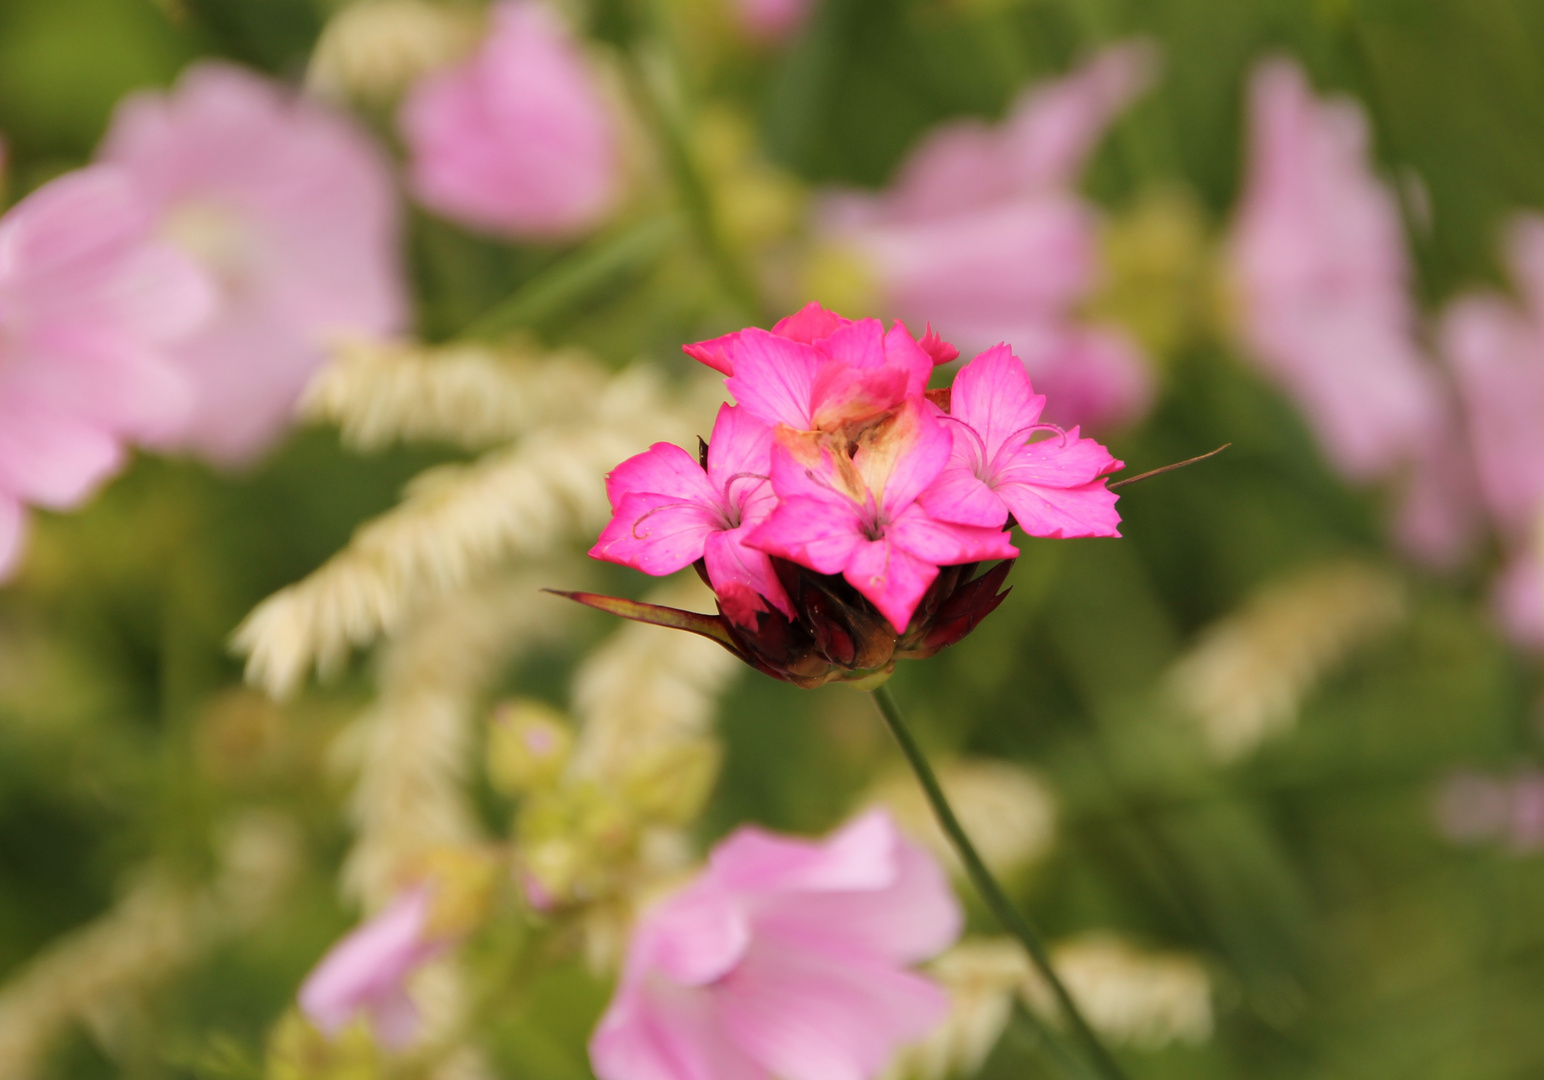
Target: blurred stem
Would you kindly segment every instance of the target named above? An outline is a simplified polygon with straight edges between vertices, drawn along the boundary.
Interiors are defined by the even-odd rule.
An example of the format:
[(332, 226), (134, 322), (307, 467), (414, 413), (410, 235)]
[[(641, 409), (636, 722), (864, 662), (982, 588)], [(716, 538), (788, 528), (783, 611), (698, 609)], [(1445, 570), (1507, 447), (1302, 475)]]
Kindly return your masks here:
[(718, 224), (710, 190), (692, 154), (684, 127), (662, 99), (639, 55), (638, 43), (629, 41), (623, 53), (623, 69), (628, 86), (640, 110), (657, 135), (663, 154), (699, 248), (716, 273), (726, 293), (753, 323), (768, 322), (767, 313), (751, 277), (726, 243)]
[(1069, 992), (1055, 971), (1043, 940), (1024, 914), (1015, 906), (987, 867), (960, 823), (924, 753), (906, 723), (887, 684), (870, 691), (877, 707), (900, 746), (924, 791), (937, 819), (960, 858), (974, 886), (1002, 927), (1022, 944), (1055, 996), (1060, 1010), (1100, 1076), (1107, 1080), (1126, 1080), (1125, 1074), (1082, 1015)]
[(462, 330), (460, 337), (478, 339), (495, 337), (514, 328), (534, 323), (585, 297), (620, 274), (657, 260), (680, 235), (682, 222), (674, 215), (646, 221), (571, 254), (544, 270)]

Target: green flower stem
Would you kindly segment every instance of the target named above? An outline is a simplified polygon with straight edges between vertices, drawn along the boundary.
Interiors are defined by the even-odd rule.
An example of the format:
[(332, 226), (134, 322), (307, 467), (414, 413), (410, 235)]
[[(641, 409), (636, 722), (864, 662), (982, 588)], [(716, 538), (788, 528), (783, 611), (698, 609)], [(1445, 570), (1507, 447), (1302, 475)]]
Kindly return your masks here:
[(489, 339), (518, 327), (531, 325), (588, 297), (620, 275), (644, 267), (658, 260), (682, 235), (684, 225), (675, 215), (646, 220), (621, 232), (593, 242), (553, 264), (463, 329), (460, 336), (469, 339)]
[(767, 322), (767, 313), (751, 277), (724, 240), (713, 205), (712, 194), (697, 165), (679, 120), (662, 100), (637, 53), (637, 46), (634, 42), (623, 53), (623, 68), (630, 91), (644, 117), (654, 130), (699, 248), (716, 273), (725, 291), (754, 323)]
[(940, 824), (960, 857), (974, 886), (1002, 927), (1021, 943), (1053, 992), (1063, 1015), (1103, 1080), (1127, 1080), (1124, 1072), (1081, 1014), (1069, 992), (1053, 968), (1045, 945), (1024, 914), (1014, 905), (985, 864), (961, 825), (925, 755), (906, 724), (888, 685), (882, 685), (871, 691), (874, 701), (916, 775)]

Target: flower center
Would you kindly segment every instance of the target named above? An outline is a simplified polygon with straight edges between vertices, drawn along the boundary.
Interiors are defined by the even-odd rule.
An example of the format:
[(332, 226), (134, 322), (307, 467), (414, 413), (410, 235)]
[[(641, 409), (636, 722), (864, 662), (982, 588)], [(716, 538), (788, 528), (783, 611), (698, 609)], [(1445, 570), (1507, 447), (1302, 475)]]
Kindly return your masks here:
[(226, 292), (232, 294), (244, 292), (257, 276), (260, 255), (254, 235), (233, 211), (207, 203), (191, 202), (170, 210), (160, 231), (165, 239), (194, 258), (216, 277)]

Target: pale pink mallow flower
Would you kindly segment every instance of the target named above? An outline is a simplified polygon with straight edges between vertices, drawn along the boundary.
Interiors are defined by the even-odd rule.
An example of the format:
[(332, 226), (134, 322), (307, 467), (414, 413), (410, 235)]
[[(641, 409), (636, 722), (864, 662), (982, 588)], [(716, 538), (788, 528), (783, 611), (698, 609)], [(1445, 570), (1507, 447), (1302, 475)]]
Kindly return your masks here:
[(409, 1045), (417, 1035), (419, 1016), (405, 984), (421, 966), (447, 950), (449, 941), (431, 934), (432, 886), (422, 885), (401, 893), (389, 906), (339, 941), (309, 974), (298, 994), (300, 1009), (320, 1032), (333, 1037), (361, 1015), (369, 1021), (378, 1043), (396, 1051)]
[(410, 151), (412, 189), (427, 208), (475, 229), (524, 240), (554, 241), (574, 237), (596, 227), (615, 206), (620, 194), (622, 171), (619, 124), (596, 76), (571, 33), (548, 6), (535, 0), (504, 0), (492, 7), (490, 31), (480, 48), (460, 65), (428, 75), (411, 89), (400, 110), (400, 125)]
[(773, 430), (739, 406), (721, 406), (707, 450), (705, 466), (681, 447), (661, 442), (617, 466), (606, 479), (614, 516), (589, 553), (591, 557), (625, 565), (656, 576), (673, 573), (703, 559), (712, 586), (726, 615), (741, 626), (756, 626), (755, 612), (768, 610), (764, 598), (792, 619), (793, 611), (766, 554), (746, 545), (746, 537), (769, 515), (777, 500), (770, 483)]
[(176, 358), (194, 387), (195, 403), (190, 422), (168, 445), (193, 451), (221, 464), (244, 464), (264, 452), (286, 429), (303, 386), (324, 361), (326, 346), (341, 336), (390, 334), (403, 328), (407, 306), (398, 249), (399, 208), (389, 164), (356, 123), (261, 76), (228, 64), (204, 62), (190, 69), (172, 92), (135, 94), (120, 105), (99, 155), (126, 171), (159, 220), (161, 234), (199, 260), (219, 283), (218, 311), (197, 335), (180, 344)]
[(814, 5), (814, 0), (732, 0), (734, 16), (741, 30), (751, 39), (768, 44), (781, 44), (796, 35), (807, 21)]
[[(1001, 527), (1011, 515), (1028, 535), (1055, 538), (1119, 536), (1118, 496), (1106, 488), (1106, 476), (1124, 467), (1100, 443), (1080, 436), (1076, 426), (1068, 432), (1041, 421), (1046, 397), (1035, 393), (1024, 366), (1007, 345), (999, 345), (975, 358), (958, 372), (952, 384), (948, 415), (953, 441), (949, 464), (920, 498), (923, 505), (935, 518), (964, 524)], [(1049, 433), (1050, 437), (1032, 441), (1033, 436)]]
[(908, 969), (950, 946), (961, 930), (962, 914), (945, 874), (931, 855), (902, 837), (883, 810), (854, 820), (824, 841), (811, 842), (744, 827), (718, 845), (697, 880), (644, 915), (632, 936), (619, 987), (589, 1044), (592, 1066), (601, 1080), (869, 1080), (881, 1071), (899, 1046), (923, 1038), (947, 1012), (946, 998), (937, 985)]
[(933, 405), (913, 396), (868, 435), (860, 437), (850, 459), (813, 440), (782, 439), (773, 451), (771, 479), (779, 502), (764, 523), (747, 538), (750, 545), (825, 575), (841, 575), (887, 619), (897, 634), (904, 634), (922, 597), (939, 574), (939, 567), (1016, 557), (1018, 552), (1000, 523), (995, 527), (954, 523), (937, 518), (920, 498), (948, 464), (954, 442)]
[(1438, 832), (1452, 842), (1465, 845), (1500, 842), (1518, 854), (1544, 851), (1544, 774), (1536, 770), (1524, 770), (1509, 777), (1470, 771), (1455, 772), (1440, 783), (1433, 794), (1433, 812)]
[(1335, 467), (1358, 482), (1382, 477), (1411, 460), (1441, 422), (1441, 391), (1417, 340), (1418, 315), (1409, 291), (1411, 271), (1395, 196), (1370, 170), (1366, 119), (1356, 104), (1346, 99), (1318, 100), (1296, 63), (1279, 58), (1260, 65), (1249, 88), (1250, 152), (1244, 193), (1229, 242), (1228, 260), (1246, 351), (1299, 405)]
[(1512, 641), (1527, 649), (1544, 654), (1544, 564), (1537, 553), (1526, 552), (1515, 556), (1506, 564), (1492, 583), (1491, 598), (1492, 611), (1498, 623)]
[(882, 305), (905, 319), (928, 320), (965, 349), (977, 352), (1010, 340), (1040, 388), (1049, 396), (1057, 422), (1107, 429), (1130, 423), (1144, 413), (1154, 396), (1151, 369), (1135, 344), (1114, 328), (1078, 324), (1073, 311), (1094, 289), (1100, 272), (1096, 212), (1074, 189), (1077, 176), (1113, 118), (1149, 84), (1155, 64), (1148, 45), (1131, 43), (1109, 48), (1066, 79), (1027, 90), (1000, 126), (967, 119), (942, 125), (908, 156), (891, 188), (879, 195), (840, 193), (826, 196), (819, 212), (819, 229), (829, 241), (860, 254), (878, 286)]
[(1443, 355), (1454, 377), (1467, 418), (1467, 428), (1482, 499), (1508, 543), (1521, 546), (1530, 542), (1544, 507), (1544, 217), (1529, 214), (1514, 221), (1509, 234), (1509, 256), (1520, 304), (1492, 294), (1473, 294), (1454, 301), (1442, 316), (1440, 335)]
[(0, 579), (15, 566), (22, 539), (25, 505), (64, 510), (78, 505), (123, 464), (126, 444), (166, 438), (185, 424), (191, 403), (190, 388), (170, 353), (208, 318), (214, 301), (211, 283), (193, 262), (155, 236), (155, 217), (123, 171), (107, 165), (70, 172), (28, 196), (0, 219)]

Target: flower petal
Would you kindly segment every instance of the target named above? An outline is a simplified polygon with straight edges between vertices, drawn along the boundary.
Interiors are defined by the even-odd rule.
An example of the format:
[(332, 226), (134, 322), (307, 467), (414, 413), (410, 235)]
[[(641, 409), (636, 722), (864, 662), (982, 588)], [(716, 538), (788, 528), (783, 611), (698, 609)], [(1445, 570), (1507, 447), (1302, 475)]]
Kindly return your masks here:
[(24, 543), (26, 522), (24, 510), (18, 501), (0, 492), (0, 582), (6, 580), (18, 564)]
[(735, 899), (710, 876), (667, 899), (649, 914), (646, 929), (635, 944), (637, 955), (629, 958), (630, 971), (634, 963), (660, 972), (680, 986), (701, 986), (716, 981), (740, 961), (752, 937), (750, 926)]
[(810, 345), (828, 337), (841, 328), (850, 325), (852, 321), (812, 301), (797, 312), (782, 319), (773, 326), (772, 334)]
[[(1007, 521), (1009, 512), (1001, 497), (976, 475), (972, 469), (952, 458), (950, 463), (934, 482), (923, 492), (918, 501), (930, 517), (955, 523), (1000, 529)], [(970, 436), (956, 432), (956, 440)]]
[(677, 572), (703, 557), (708, 539), (723, 530), (723, 519), (717, 510), (668, 495), (648, 493), (626, 495), (589, 553), (591, 557), (631, 567), (656, 576)]
[(893, 886), (899, 873), (895, 857), (897, 833), (887, 812), (875, 809), (859, 816), (821, 842), (780, 835), (754, 826), (742, 826), (717, 846), (710, 856), (711, 874), (725, 888), (747, 893), (880, 891)]
[(813, 427), (811, 401), (815, 378), (826, 359), (811, 346), (782, 338), (756, 328), (742, 330), (735, 362), (735, 374), (726, 380), (726, 386), (737, 402), (753, 415), (770, 424), (785, 424), (797, 430), (809, 430)]
[(897, 1046), (924, 1036), (947, 1012), (947, 1000), (941, 990), (926, 979), (856, 950), (804, 950), (789, 947), (785, 942), (757, 940), (742, 963), (717, 988), (717, 1005), (726, 1031), (748, 1054), (781, 1080), (870, 1080), (886, 1065)]
[[(716, 532), (708, 536), (705, 547), (705, 560), (710, 582), (722, 601), (732, 585), (740, 585), (770, 602), (791, 619), (795, 617), (792, 606), (765, 552), (749, 546), (745, 540), (759, 523), (753, 523), (734, 530)], [(731, 615), (732, 620), (744, 627), (754, 626), (751, 614), (756, 608), (744, 610), (736, 600), (738, 615)]]
[(719, 494), (721, 502), (727, 506), (735, 504), (756, 488), (755, 478), (759, 477), (763, 483), (769, 483), (774, 432), (772, 427), (756, 417), (742, 406), (720, 405), (709, 443), (707, 474), (712, 489)]
[(656, 983), (649, 985), (623, 985), (601, 1019), (589, 1043), (590, 1062), (598, 1080), (769, 1080), (767, 1072), (733, 1043), (723, 1029), (708, 991)]
[(888, 526), (887, 538), (900, 549), (919, 559), (941, 566), (996, 559), (1015, 558), (1018, 553), (1008, 534), (999, 527), (984, 527), (951, 523), (934, 519), (920, 506), (914, 505)]
[(615, 510), (627, 496), (634, 494), (648, 494), (672, 497), (680, 501), (695, 503), (707, 508), (718, 508), (721, 504), (720, 497), (697, 460), (685, 450), (671, 443), (660, 442), (652, 445), (649, 450), (634, 456), (617, 465), (607, 476), (607, 494)]
[(310, 1021), (322, 1032), (333, 1035), (347, 1025), (358, 1011), (375, 1007), (400, 991), (402, 982), (411, 972), (443, 947), (424, 939), (432, 895), (429, 887), (420, 887), (401, 894), (389, 907), (338, 942), (307, 977), (299, 992), (299, 1005)]
[(904, 634), (921, 598), (938, 574), (938, 565), (920, 559), (901, 549), (888, 537), (882, 540), (861, 542), (855, 545), (844, 571), (844, 577), (884, 615), (898, 634)]
[(983, 449), (983, 464), (990, 463), (1010, 436), (1021, 436), (1020, 442), (1028, 440), (1031, 427), (1039, 421), (1047, 399), (1035, 393), (1024, 365), (1007, 344), (1001, 344), (980, 354), (957, 373), (951, 387), (950, 414), (965, 424), (981, 438)]
[(1108, 490), (1104, 479), (1076, 487), (1058, 488), (1018, 483), (999, 484), (998, 492), (1020, 526), (1028, 535), (1047, 538), (1118, 537), (1120, 517), (1115, 508), (1118, 495)]
[(844, 570), (855, 548), (862, 542), (862, 522), (856, 506), (840, 495), (821, 499), (806, 494), (783, 499), (771, 515), (746, 538), (745, 543), (770, 554), (779, 556), (824, 574), (840, 573)]

